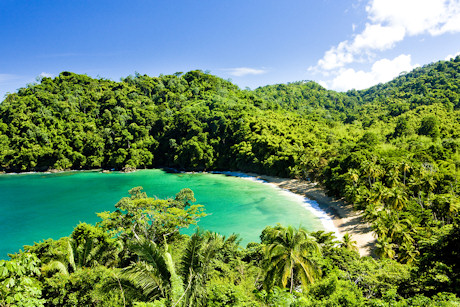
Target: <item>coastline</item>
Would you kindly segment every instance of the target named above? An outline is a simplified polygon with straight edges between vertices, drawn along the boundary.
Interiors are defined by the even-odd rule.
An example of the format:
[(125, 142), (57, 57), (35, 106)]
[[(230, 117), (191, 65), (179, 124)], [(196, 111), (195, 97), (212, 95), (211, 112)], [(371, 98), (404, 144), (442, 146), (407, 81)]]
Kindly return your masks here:
[[(225, 171), (213, 171), (209, 173), (223, 174), (229, 176), (252, 179), (261, 181), (291, 192), (307, 199), (305, 202), (305, 208), (312, 211), (321, 221), (326, 231), (333, 231), (339, 241), (345, 233), (349, 233), (352, 237), (352, 241), (356, 241), (360, 256), (373, 256), (376, 240), (373, 234), (370, 224), (364, 221), (360, 213), (354, 210), (352, 205), (339, 200), (334, 199), (326, 195), (324, 189), (320, 187), (317, 183), (294, 179), (277, 177), (252, 173)], [(101, 169), (94, 169), (90, 170), (72, 170), (37, 172), (3, 173), (10, 175), (41, 173), (45, 174), (78, 171), (103, 172), (107, 172), (107, 170)], [(308, 202), (308, 199), (316, 202), (318, 206)], [(137, 170), (129, 170), (131, 172)]]
[[(334, 199), (326, 195), (324, 190), (316, 183), (304, 181), (296, 179), (282, 178), (271, 176), (252, 173), (234, 172), (216, 172), (228, 175), (242, 177), (252, 177), (256, 179), (261, 180), (274, 185), (282, 189), (285, 189), (314, 201), (318, 204), (320, 210), (326, 214), (332, 221), (339, 234), (338, 239), (346, 233), (348, 233), (352, 236), (352, 240), (356, 242), (360, 256), (373, 256), (373, 251), (375, 247), (376, 240), (373, 234), (370, 224), (364, 221), (360, 213), (354, 210), (352, 205), (339, 200)], [(313, 207), (314, 211), (319, 209)]]

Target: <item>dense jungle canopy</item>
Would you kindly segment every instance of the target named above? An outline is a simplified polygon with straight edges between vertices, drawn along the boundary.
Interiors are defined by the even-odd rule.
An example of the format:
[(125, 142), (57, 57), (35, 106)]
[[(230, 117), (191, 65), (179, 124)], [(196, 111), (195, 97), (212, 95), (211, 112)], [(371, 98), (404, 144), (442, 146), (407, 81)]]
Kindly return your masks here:
[[(0, 262), (0, 306), (7, 306), (25, 296), (38, 304), (107, 304), (111, 300), (117, 305), (151, 301), (152, 306), (198, 305), (333, 306), (337, 305), (418, 306), (460, 304), (459, 236), (460, 183), (460, 56), (448, 61), (439, 61), (400, 75), (390, 82), (359, 91), (338, 92), (327, 90), (311, 80), (242, 90), (230, 82), (199, 70), (156, 77), (136, 74), (118, 82), (65, 72), (54, 78), (45, 78), (7, 95), (0, 105), (0, 170), (7, 172), (105, 168), (117, 170), (139, 168), (168, 167), (183, 170), (236, 170), (317, 181), (332, 195), (354, 204), (371, 224), (378, 239), (376, 254), (380, 260), (358, 257), (351, 240), (335, 244), (329, 235), (278, 225), (268, 226), (261, 235), (261, 242), (239, 247), (236, 238), (224, 238), (214, 234), (198, 232), (190, 237), (175, 234), (167, 239), (163, 235), (194, 222), (201, 209), (189, 204), (194, 195), (186, 192), (174, 200), (152, 200), (136, 189), (117, 205), (118, 211), (100, 216), (104, 219), (98, 226), (79, 225), (69, 238), (39, 243), (7, 261)], [(141, 234), (129, 227), (136, 215), (144, 222)], [(92, 293), (84, 290), (103, 279), (116, 286), (100, 284)], [(284, 255), (295, 255), (288, 271)], [(146, 221), (147, 216), (155, 216), (157, 220)], [(79, 259), (80, 263), (70, 260), (70, 255)], [(85, 250), (89, 259), (80, 255)], [(192, 250), (199, 251), (194, 259)]]

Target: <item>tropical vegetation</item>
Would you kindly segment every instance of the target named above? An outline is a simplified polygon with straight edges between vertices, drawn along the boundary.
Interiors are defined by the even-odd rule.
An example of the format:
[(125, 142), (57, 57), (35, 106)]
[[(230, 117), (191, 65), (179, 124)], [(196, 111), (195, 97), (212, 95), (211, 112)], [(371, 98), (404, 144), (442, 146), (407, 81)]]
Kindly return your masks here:
[(265, 306), (408, 305), (421, 306), (459, 304), (460, 275), (458, 247), (460, 198), (460, 60), (458, 56), (448, 61), (439, 61), (403, 74), (391, 81), (365, 90), (340, 93), (328, 90), (311, 80), (242, 90), (230, 82), (201, 71), (151, 77), (137, 73), (118, 82), (65, 72), (54, 78), (45, 77), (7, 96), (0, 105), (0, 170), (9, 172), (104, 168), (120, 170), (159, 167), (198, 171), (213, 170), (236, 170), (316, 181), (331, 195), (353, 204), (371, 225), (377, 239), (375, 259), (358, 257), (352, 236), (346, 234), (340, 243), (329, 234), (312, 232), (287, 225), (270, 225), (261, 233), (261, 240), (240, 248), (237, 236), (226, 237), (198, 230), (193, 236), (182, 235), (180, 230), (196, 223), (205, 213), (203, 207), (196, 205), (192, 190), (183, 190), (173, 199), (162, 200), (150, 198), (137, 187), (116, 204), (116, 211), (100, 213), (101, 222), (96, 225), (79, 224), (69, 237), (41, 242), (0, 262), (0, 305), (154, 305)]

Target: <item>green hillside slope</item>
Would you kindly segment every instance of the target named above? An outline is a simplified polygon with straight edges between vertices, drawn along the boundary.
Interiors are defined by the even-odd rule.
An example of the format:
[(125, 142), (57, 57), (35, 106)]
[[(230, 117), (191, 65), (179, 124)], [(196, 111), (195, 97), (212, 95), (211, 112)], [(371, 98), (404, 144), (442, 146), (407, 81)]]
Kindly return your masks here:
[(241, 90), (230, 82), (200, 71), (155, 77), (134, 75), (117, 82), (64, 72), (54, 79), (44, 77), (39, 84), (31, 85), (7, 96), (0, 106), (0, 166), (3, 171), (28, 171), (53, 169), (130, 168), (171, 167), (187, 170), (240, 170), (319, 181), (333, 196), (342, 197), (364, 213), (378, 237), (377, 255), (411, 265), (420, 265), (417, 275), (426, 277), (423, 291), (434, 292), (443, 290), (453, 292), (460, 290), (459, 255), (448, 249), (439, 251), (439, 259), (434, 260), (438, 246), (451, 246), (458, 231), (460, 156), (460, 56), (450, 61), (442, 61), (418, 68), (391, 81), (365, 90), (342, 93), (327, 90), (313, 82), (300, 82), (262, 87), (253, 91)]
[(236, 236), (225, 238), (216, 234), (198, 232), (191, 237), (178, 235), (177, 230), (194, 223), (202, 214), (201, 207), (190, 205), (194, 200), (192, 190), (182, 190), (175, 199), (161, 200), (150, 198), (139, 188), (132, 189), (129, 196), (117, 203), (115, 212), (99, 214), (103, 221), (96, 226), (82, 224), (77, 226), (71, 236), (55, 241), (49, 240), (28, 247), (9, 261), (0, 261), (0, 305), (27, 301), (36, 305), (132, 305), (136, 302), (156, 302), (147, 306), (169, 306), (183, 302), (191, 305), (290, 306), (456, 306), (459, 302), (460, 277), (458, 245), (460, 229), (460, 77), (460, 57), (418, 68), (391, 81), (365, 90), (342, 93), (327, 90), (313, 82), (299, 82), (261, 87), (253, 91), (241, 90), (230, 82), (200, 71), (155, 77), (135, 74), (117, 82), (64, 72), (54, 79), (45, 78), (10, 95), (0, 104), (0, 170), (8, 172), (103, 168), (123, 169), (157, 167), (172, 167), (185, 170), (238, 170), (317, 181), (331, 194), (353, 204), (371, 224), (377, 237), (376, 254), (381, 260), (362, 258), (354, 251), (354, 242), (347, 234), (341, 243), (333, 241), (332, 235), (319, 232), (311, 234), (301, 228), (268, 226), (261, 235), (261, 243), (252, 243), (245, 249), (240, 248)]

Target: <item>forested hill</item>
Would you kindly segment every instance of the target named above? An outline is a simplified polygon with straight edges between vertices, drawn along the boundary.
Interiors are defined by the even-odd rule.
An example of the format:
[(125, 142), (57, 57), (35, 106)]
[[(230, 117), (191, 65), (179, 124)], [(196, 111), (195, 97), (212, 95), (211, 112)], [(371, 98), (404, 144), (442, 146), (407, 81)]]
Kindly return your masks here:
[[(200, 71), (153, 77), (135, 74), (117, 82), (64, 72), (54, 79), (44, 77), (39, 84), (33, 84), (8, 95), (0, 105), (0, 171), (19, 171), (108, 168), (121, 169), (160, 167), (172, 167), (187, 170), (235, 170), (294, 177), (318, 181), (332, 195), (343, 198), (363, 212), (364, 218), (370, 222), (378, 240), (376, 250), (378, 257), (392, 259), (403, 264), (390, 276), (369, 277), (369, 272), (377, 267), (386, 273), (385, 262), (376, 262), (371, 265), (350, 261), (357, 258), (341, 252), (318, 239), (328, 260), (321, 265), (330, 283), (317, 286), (320, 292), (335, 293), (337, 287), (352, 287), (361, 301), (374, 298), (385, 300), (391, 305), (402, 298), (414, 297), (414, 305), (429, 305), (437, 300), (437, 294), (454, 299), (460, 292), (460, 257), (458, 250), (460, 227), (460, 102), (460, 56), (450, 61), (442, 61), (416, 69), (388, 83), (378, 85), (366, 90), (341, 93), (326, 90), (314, 82), (301, 82), (263, 87), (253, 91), (241, 90), (230, 82)], [(317, 294), (323, 299), (330, 295)]]
[[(273, 116), (258, 109), (268, 109), (267, 104), (250, 93), (241, 91), (231, 83), (199, 71), (194, 71), (186, 74), (155, 77), (141, 76), (129, 77), (120, 82), (93, 79), (87, 76), (64, 72), (54, 79), (44, 78), (40, 84), (21, 89), (4, 100), (0, 107), (1, 125), (0, 159), (3, 169), (19, 171), (32, 170), (79, 168), (107, 168), (169, 166), (202, 170), (217, 167), (238, 167), (234, 165), (226, 165), (230, 155), (238, 153), (238, 148), (232, 148), (246, 139), (259, 114)], [(276, 118), (273, 124), (282, 119)]]
[(300, 81), (286, 84), (271, 85), (258, 88), (254, 91), (256, 95), (263, 99), (278, 105), (283, 109), (296, 112), (306, 116), (313, 113), (323, 115), (334, 116), (334, 118), (341, 119), (345, 118), (347, 114), (353, 112), (360, 102), (356, 97), (346, 95), (345, 93), (339, 93), (331, 90), (327, 90), (317, 83), (312, 81)]
[(325, 89), (315, 82), (306, 81), (262, 87), (252, 91), (242, 91), (230, 82), (200, 71), (155, 77), (135, 74), (117, 82), (64, 72), (54, 79), (44, 77), (39, 84), (29, 85), (6, 97), (0, 107), (0, 168), (5, 171), (22, 171), (54, 169), (131, 168), (163, 166), (197, 170), (222, 169), (234, 169), (286, 176), (298, 176), (306, 168), (298, 166), (312, 160), (304, 157), (314, 152), (327, 160), (336, 155), (337, 145), (354, 144), (365, 134), (381, 145), (393, 146), (395, 138), (423, 135), (439, 137), (447, 142), (456, 144), (459, 134), (458, 110), (460, 106), (459, 57), (450, 61), (442, 61), (419, 68), (400, 76), (391, 82), (378, 85), (366, 90), (340, 93)]
[(459, 92), (460, 84), (460, 57), (458, 56), (450, 61), (441, 61), (421, 67), (417, 68), (410, 72), (403, 73), (398, 77), (387, 83), (377, 85), (365, 90), (359, 91), (351, 91), (346, 94), (353, 96), (357, 95), (365, 102), (373, 102), (376, 100), (383, 102), (387, 99), (407, 99), (413, 108), (416, 105), (430, 105), (438, 102), (445, 104), (448, 109), (456, 108), (460, 108), (460, 96)]
[(248, 91), (242, 91), (229, 82), (200, 71), (194, 71), (183, 75), (179, 74), (167, 76), (151, 77), (138, 75), (116, 82), (65, 72), (53, 79), (43, 78), (40, 84), (28, 86), (7, 97), (0, 106), (0, 158), (2, 170), (13, 171), (44, 170), (48, 168), (60, 169), (144, 167), (163, 166), (197, 170), (222, 169), (235, 169), (287, 176), (291, 174), (298, 157), (308, 147), (322, 148), (333, 120), (313, 115), (307, 118), (294, 113), (287, 113), (274, 103), (260, 98)]
[(375, 118), (394, 117), (424, 105), (442, 104), (447, 110), (460, 109), (460, 58), (458, 57), (450, 61), (441, 61), (417, 68), (410, 72), (406, 72), (388, 83), (376, 85), (368, 89), (359, 91), (353, 90), (343, 93), (327, 90), (317, 83), (310, 81), (304, 81), (260, 87), (254, 91), (259, 97), (275, 103), (285, 109), (305, 113), (324, 113), (325, 110), (342, 118), (348, 116), (349, 123), (355, 118), (365, 119), (369, 116)]

